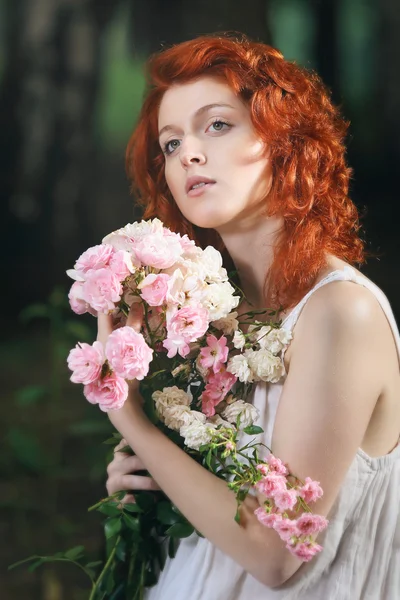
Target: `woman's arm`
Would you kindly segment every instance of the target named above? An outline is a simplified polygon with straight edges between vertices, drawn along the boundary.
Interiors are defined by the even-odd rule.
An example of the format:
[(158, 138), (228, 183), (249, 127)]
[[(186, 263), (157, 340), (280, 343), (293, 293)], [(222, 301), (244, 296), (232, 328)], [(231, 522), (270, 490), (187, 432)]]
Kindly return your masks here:
[[(369, 293), (351, 283), (342, 282), (339, 286), (332, 284), (318, 291), (309, 302), (296, 334), (289, 373), (284, 388), (275, 423), (272, 448), (275, 455), (287, 462), (291, 471), (301, 479), (308, 476), (320, 481), (325, 496), (315, 505), (315, 512), (326, 516), (332, 506), (350, 464), (362, 440), (379, 393), (379, 361), (383, 353), (379, 343), (380, 308)], [(301, 561), (290, 554), (276, 532), (261, 525), (253, 514), (258, 505), (257, 499), (248, 496), (243, 506), (241, 528), (234, 520), (236, 509), (236, 498), (224, 482), (200, 466), (167, 438), (146, 418), (136, 397), (127, 401), (123, 408), (109, 413), (110, 419), (145, 465), (151, 475), (166, 494), (192, 524), (198, 530), (217, 547), (232, 558), (257, 579), (267, 586), (274, 587), (286, 581), (301, 565)]]

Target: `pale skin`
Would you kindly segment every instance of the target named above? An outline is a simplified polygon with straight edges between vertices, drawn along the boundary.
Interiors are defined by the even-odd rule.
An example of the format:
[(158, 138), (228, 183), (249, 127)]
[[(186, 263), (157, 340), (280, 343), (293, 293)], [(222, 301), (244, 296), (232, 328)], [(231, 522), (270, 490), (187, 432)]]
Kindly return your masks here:
[[(286, 354), (287, 375), (275, 420), (272, 443), (273, 452), (290, 466), (290, 470), (302, 479), (308, 476), (320, 482), (325, 494), (313, 507), (314, 512), (328, 517), (351, 462), (360, 446), (369, 456), (381, 456), (391, 451), (400, 437), (400, 385), (399, 366), (394, 340), (385, 316), (375, 297), (362, 286), (343, 281), (328, 284), (313, 294), (302, 312), (294, 331), (294, 338)], [(174, 198), (183, 214), (198, 226), (217, 229), (239, 271), (243, 289), (253, 306), (263, 308), (263, 281), (272, 260), (274, 242), (283, 222), (277, 217), (269, 219), (262, 215), (262, 206), (267, 200), (272, 177), (267, 150), (258, 138), (252, 126), (248, 109), (226, 84), (211, 78), (204, 79), (170, 88), (162, 100), (159, 113), (160, 144), (172, 151), (166, 157), (166, 179)], [(288, 580), (303, 563), (287, 551), (275, 531), (263, 527), (252, 514), (263, 498), (247, 498), (242, 509), (242, 527), (235, 523), (236, 499), (225, 484), (193, 461), (150, 423), (142, 411), (137, 385), (133, 385), (127, 402), (121, 410), (109, 412), (109, 418), (136, 455), (133, 459), (117, 453), (109, 467), (108, 494), (120, 490), (161, 489), (204, 536), (266, 586), (275, 587)], [(185, 182), (192, 175), (202, 175), (216, 182), (194, 199), (185, 193)], [(112, 330), (111, 317), (99, 315), (99, 339), (104, 343)], [(339, 258), (329, 255), (317, 279), (345, 265)], [(130, 314), (129, 324), (138, 330), (140, 326), (140, 314)], [(140, 478), (133, 472), (146, 468), (152, 478)]]

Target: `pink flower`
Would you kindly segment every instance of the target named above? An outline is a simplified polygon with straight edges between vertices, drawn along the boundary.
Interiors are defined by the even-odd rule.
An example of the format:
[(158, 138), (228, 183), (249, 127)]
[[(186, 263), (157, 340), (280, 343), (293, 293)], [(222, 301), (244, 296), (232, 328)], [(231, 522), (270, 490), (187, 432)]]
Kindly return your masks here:
[(151, 306), (159, 306), (163, 304), (165, 300), (168, 289), (168, 282), (170, 278), (168, 274), (148, 274), (145, 278), (138, 286), (141, 291), (142, 298)]
[(207, 330), (209, 322), (209, 314), (206, 309), (199, 305), (189, 305), (175, 312), (169, 320), (167, 324), (168, 334), (168, 338), (175, 339), (183, 338), (186, 343), (194, 342), (199, 338), (204, 335)]
[(147, 374), (149, 370), (149, 365), (153, 356), (153, 351), (146, 343), (142, 334), (135, 332), (130, 326), (124, 326), (112, 332), (107, 341), (105, 351), (106, 356), (111, 366), (117, 375), (126, 379), (131, 380), (135, 379), (142, 380)]
[(260, 471), (264, 477), (265, 476), (269, 474), (270, 470), (268, 465), (264, 463), (261, 463), (256, 466), (256, 469)]
[(128, 396), (128, 385), (126, 381), (115, 373), (111, 373), (103, 378), (84, 386), (84, 394), (87, 400), (93, 404), (99, 404), (99, 408), (103, 411), (116, 410), (122, 407)]
[(86, 275), (86, 280), (83, 284), (82, 291), (85, 299), (90, 305), (94, 309), (103, 313), (107, 313), (115, 308), (115, 303), (119, 302), (123, 291), (121, 283), (116, 275), (108, 268), (99, 268), (101, 269), (88, 271)]
[(109, 263), (109, 267), (111, 271), (115, 274), (117, 278), (121, 281), (125, 280), (128, 276), (134, 272), (134, 267), (132, 263), (132, 257), (130, 253), (124, 250), (119, 250), (114, 253), (111, 258)]
[(261, 480), (255, 484), (255, 488), (268, 498), (274, 498), (278, 492), (286, 491), (286, 481), (285, 477), (281, 475), (274, 472), (270, 472)]
[(211, 375), (203, 393), (201, 396), (202, 404), (202, 411), (208, 416), (213, 416), (215, 413), (215, 408), (225, 397), (237, 380), (236, 376), (225, 370)]
[(299, 532), (295, 521), (287, 518), (282, 518), (281, 520), (277, 520), (273, 525), (273, 527), (277, 532), (282, 540), (289, 541), (293, 537), (299, 537)]
[(159, 269), (166, 269), (171, 267), (175, 264), (177, 260), (182, 254), (182, 248), (178, 237), (172, 236), (164, 236), (157, 234), (149, 234), (144, 236), (135, 242), (134, 250), (137, 257), (144, 265), (153, 267)]
[(293, 555), (306, 562), (310, 561), (314, 556), (314, 555), (322, 550), (322, 546), (319, 545), (313, 542), (305, 541), (297, 544), (293, 544), (289, 543), (285, 546)]
[(299, 531), (302, 535), (311, 535), (317, 533), (321, 531), (327, 527), (328, 523), (327, 519), (319, 515), (310, 513), (303, 513), (297, 520), (297, 527)]
[(96, 311), (90, 307), (87, 301), (85, 300), (83, 292), (83, 283), (79, 281), (75, 281), (72, 285), (70, 291), (68, 295), (69, 301), (71, 308), (75, 313), (80, 315), (89, 312), (95, 316), (97, 315)]
[(85, 251), (78, 259), (75, 264), (75, 270), (81, 273), (86, 273), (90, 270), (103, 268), (108, 266), (114, 250), (112, 246), (108, 244), (101, 244), (92, 247)]
[(282, 461), (271, 453), (272, 454), (269, 454), (267, 458), (267, 462), (271, 470), (283, 475), (288, 475), (288, 470)]
[(282, 520), (282, 516), (280, 513), (274, 512), (267, 513), (262, 506), (254, 511), (255, 514), (260, 523), (267, 527), (272, 528), (276, 522)]
[(200, 357), (199, 361), (201, 366), (205, 369), (212, 368), (215, 374), (219, 371), (224, 363), (226, 363), (228, 355), (227, 338), (223, 335), (219, 340), (213, 335), (208, 335), (206, 339), (207, 347), (203, 347), (200, 352)]
[(231, 452), (234, 451), (235, 447), (235, 446), (231, 441), (227, 441), (225, 445), (225, 448), (227, 452)]
[(280, 490), (274, 494), (274, 498), (275, 504), (279, 510), (284, 511), (293, 509), (297, 502), (297, 490), (293, 489), (287, 489), (285, 490)]
[(69, 369), (73, 372), (70, 378), (72, 382), (77, 383), (87, 384), (91, 383), (100, 377), (102, 367), (105, 359), (103, 347), (99, 341), (95, 341), (92, 346), (86, 343), (78, 343), (75, 348), (70, 351), (67, 361)]
[(306, 477), (304, 485), (298, 489), (298, 494), (308, 505), (310, 502), (314, 502), (318, 499), (323, 496), (323, 491), (319, 484), (319, 482), (315, 481), (308, 477)]

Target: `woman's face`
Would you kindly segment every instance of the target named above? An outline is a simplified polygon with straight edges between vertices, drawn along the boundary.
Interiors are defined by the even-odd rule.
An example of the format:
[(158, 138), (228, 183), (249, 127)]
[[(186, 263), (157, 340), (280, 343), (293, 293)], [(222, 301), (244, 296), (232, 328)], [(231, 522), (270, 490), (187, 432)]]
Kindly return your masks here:
[(264, 143), (259, 138), (253, 127), (248, 107), (235, 94), (228, 85), (216, 78), (203, 77), (190, 83), (175, 85), (168, 89), (161, 102), (158, 119), (160, 144), (165, 156), (165, 175), (167, 184), (181, 212), (192, 223), (203, 228), (215, 228), (221, 233), (239, 227), (250, 226), (253, 221), (259, 219), (261, 209), (265, 208), (265, 198), (271, 186), (271, 167)]

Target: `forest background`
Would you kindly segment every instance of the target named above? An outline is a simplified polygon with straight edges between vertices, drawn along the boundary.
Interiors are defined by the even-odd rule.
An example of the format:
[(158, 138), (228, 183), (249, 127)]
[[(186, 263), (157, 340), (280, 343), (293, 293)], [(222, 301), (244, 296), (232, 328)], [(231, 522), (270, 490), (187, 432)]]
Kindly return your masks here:
[(0, 0), (0, 181), (3, 270), (0, 358), (1, 369), (0, 536), (0, 586), (2, 600), (85, 600), (88, 595), (79, 573), (69, 566), (47, 566), (31, 574), (24, 567), (7, 574), (8, 564), (33, 553), (51, 553), (83, 542), (95, 560), (103, 550), (100, 515), (87, 512), (87, 507), (105, 495), (107, 448), (101, 444), (111, 430), (106, 417), (83, 400), (79, 388), (69, 382), (64, 358), (77, 340), (91, 341), (95, 333), (95, 319), (75, 318), (65, 301), (69, 283), (65, 272), (84, 249), (99, 242), (107, 232), (141, 217), (134, 207), (124, 169), (124, 150), (137, 117), (145, 87), (143, 64), (149, 54), (171, 44), (202, 34), (228, 30), (240, 31), (279, 48), (286, 57), (317, 71), (332, 90), (333, 97), (351, 123), (348, 144), (348, 160), (354, 171), (351, 194), (362, 214), (367, 248), (373, 255), (362, 270), (387, 293), (396, 314), (400, 318), (398, 166), (400, 161), (400, 13), (397, 0), (200, 0), (193, 3), (180, 0)]

